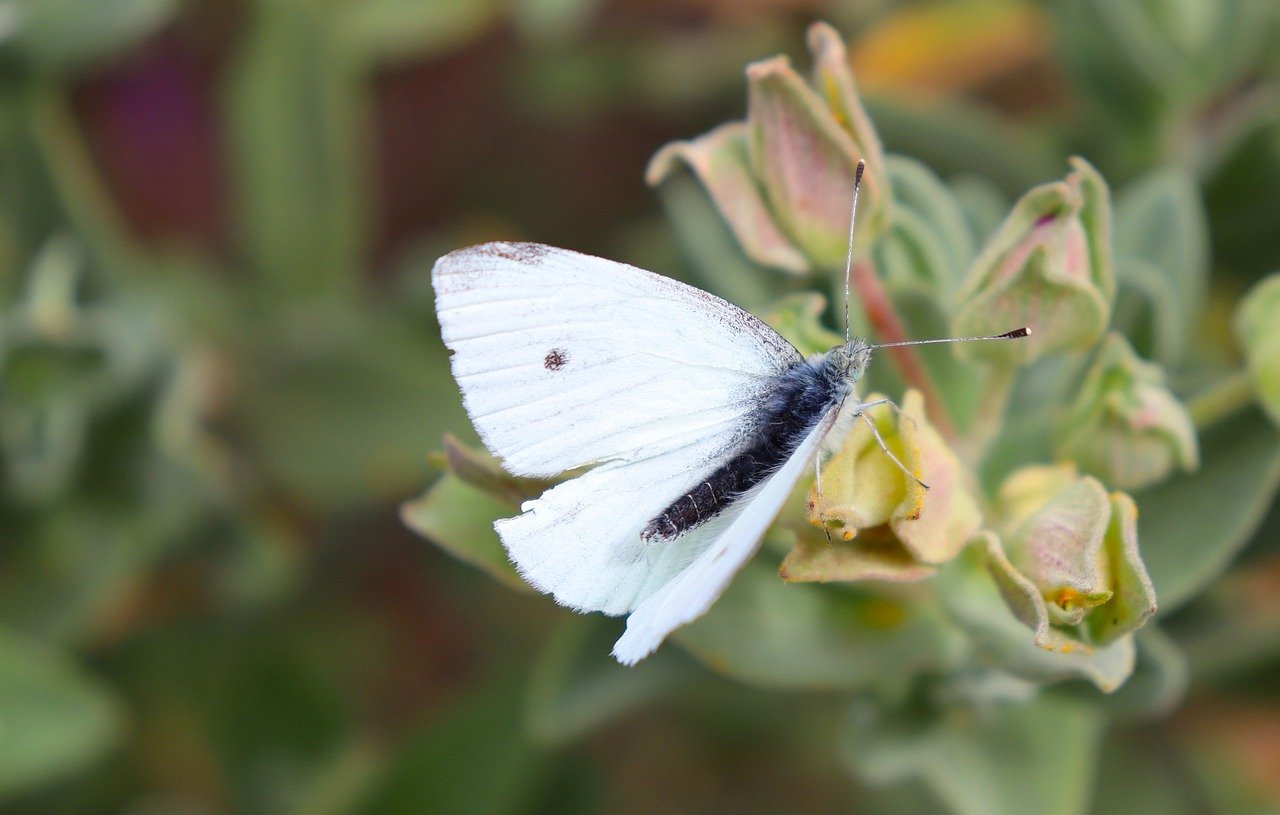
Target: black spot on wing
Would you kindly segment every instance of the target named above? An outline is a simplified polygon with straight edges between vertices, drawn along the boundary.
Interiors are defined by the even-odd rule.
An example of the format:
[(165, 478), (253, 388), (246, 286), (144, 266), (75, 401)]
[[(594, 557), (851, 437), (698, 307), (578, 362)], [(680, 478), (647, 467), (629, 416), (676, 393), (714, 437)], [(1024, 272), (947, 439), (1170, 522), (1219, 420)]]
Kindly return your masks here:
[(546, 370), (554, 372), (563, 368), (568, 363), (568, 356), (566, 350), (559, 348), (551, 348), (546, 354), (544, 361), (544, 366)]

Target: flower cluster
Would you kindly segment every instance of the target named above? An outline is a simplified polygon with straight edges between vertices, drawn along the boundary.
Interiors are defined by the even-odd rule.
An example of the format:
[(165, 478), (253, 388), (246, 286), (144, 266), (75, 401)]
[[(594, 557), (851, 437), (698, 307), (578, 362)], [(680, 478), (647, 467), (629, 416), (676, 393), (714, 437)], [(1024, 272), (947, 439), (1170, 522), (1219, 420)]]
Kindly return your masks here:
[[(993, 587), (988, 597), (1026, 627), (994, 627), (958, 613), (978, 641), (997, 631), (1069, 661), (1108, 659), (1118, 641), (1132, 669), (1132, 634), (1155, 613), (1155, 592), (1139, 554), (1135, 501), (1120, 490), (1142, 488), (1198, 466), (1197, 438), (1188, 411), (1167, 387), (1161, 368), (1140, 358), (1120, 334), (1106, 334), (1117, 290), (1112, 253), (1112, 210), (1108, 185), (1086, 160), (1073, 157), (1066, 178), (1028, 190), (967, 264), (955, 286), (926, 289), (955, 336), (991, 335), (1025, 324), (1034, 330), (1026, 341), (959, 344), (948, 365), (983, 386), (976, 419), (958, 431), (952, 401), (908, 355), (894, 357), (909, 385), (898, 411), (886, 403), (868, 411), (880, 437), (911, 476), (885, 455), (866, 423), (857, 423), (841, 449), (822, 465), (821, 489), (808, 495), (810, 529), (798, 528), (779, 572), (787, 582), (852, 583), (929, 581), (967, 550), (965, 562), (982, 563), (981, 573), (968, 575)], [(751, 260), (794, 274), (844, 270), (852, 170), (859, 159), (867, 162), (868, 207), (861, 210), (855, 254), (865, 272), (854, 283), (865, 308), (896, 309), (895, 280), (874, 270), (878, 241), (895, 231), (930, 238), (910, 203), (894, 202), (896, 157), (887, 160), (861, 101), (839, 36), (821, 23), (808, 32), (815, 67), (806, 80), (781, 56), (748, 66), (748, 116), (690, 141), (667, 145), (652, 159), (648, 178), (655, 186), (682, 170), (694, 175)], [(1024, 460), (984, 491), (984, 467), (1007, 414), (1014, 383), (1065, 356), (1075, 364), (1074, 400), (1057, 405), (1042, 432), (1045, 461)], [(774, 323), (803, 349), (818, 336), (819, 305), (804, 318)], [(1044, 664), (1006, 660), (998, 668), (1035, 679), (1082, 674), (1076, 667), (1046, 672)], [(1093, 666), (1083, 671), (1109, 690), (1119, 686), (1124, 676)], [(871, 315), (868, 324), (891, 330), (910, 321)]]

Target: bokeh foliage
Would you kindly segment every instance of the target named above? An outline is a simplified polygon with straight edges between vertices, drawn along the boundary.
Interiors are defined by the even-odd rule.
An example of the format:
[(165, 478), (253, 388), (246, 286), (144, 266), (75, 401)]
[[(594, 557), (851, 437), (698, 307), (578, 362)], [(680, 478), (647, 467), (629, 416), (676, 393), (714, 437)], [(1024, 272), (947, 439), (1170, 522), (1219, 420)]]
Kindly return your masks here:
[[(1280, 247), (1280, 16), (1268, 0), (1044, 0), (770, 4), (645, 4), (596, 0), (239, 0), (6, 0), (0, 9), (0, 812), (28, 813), (148, 811), (329, 812), (859, 811), (870, 812), (1257, 812), (1280, 802), (1280, 775), (1261, 745), (1280, 741), (1274, 689), (1280, 667), (1280, 463), (1277, 277)], [(1134, 637), (1132, 676), (1107, 695), (1108, 664), (1060, 668), (1003, 606), (972, 549), (938, 571), (935, 595), (916, 584), (784, 585), (776, 568), (806, 527), (799, 505), (708, 616), (631, 671), (607, 659), (619, 622), (570, 614), (518, 586), (488, 525), (539, 486), (505, 478), (475, 451), (433, 320), (427, 271), (439, 253), (482, 239), (521, 237), (592, 251), (681, 277), (756, 310), (799, 342), (828, 343), (815, 290), (831, 294), (831, 280), (776, 272), (746, 255), (694, 177), (677, 174), (652, 192), (642, 184), (647, 160), (660, 146), (745, 116), (743, 65), (782, 52), (802, 63), (808, 21), (827, 18), (847, 37), (860, 92), (883, 145), (894, 207), (873, 259), (913, 336), (941, 336), (968, 272), (1024, 192), (1064, 176), (1067, 155), (1084, 155), (1110, 187), (1115, 290), (1108, 355), (1053, 354), (1008, 384), (1010, 408), (979, 474), (989, 496), (1013, 473), (1093, 439), (1089, 432), (1055, 434), (1087, 378), (1166, 389), (1189, 407), (1199, 461), (1132, 490), (1142, 555), (1159, 599), (1159, 616)], [(982, 429), (984, 388), (943, 348), (920, 354), (962, 429)], [(1115, 430), (1128, 402), (1072, 412), (1080, 427)], [(900, 395), (905, 385), (892, 364), (878, 364), (867, 389)], [(975, 642), (1017, 672), (998, 676), (971, 663)]]

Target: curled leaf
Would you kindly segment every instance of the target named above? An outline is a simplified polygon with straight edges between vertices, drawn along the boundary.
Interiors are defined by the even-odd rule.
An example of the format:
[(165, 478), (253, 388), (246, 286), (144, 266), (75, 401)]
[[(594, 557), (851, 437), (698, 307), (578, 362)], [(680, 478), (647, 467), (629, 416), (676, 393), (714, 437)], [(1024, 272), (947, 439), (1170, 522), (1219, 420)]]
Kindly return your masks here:
[(751, 169), (747, 146), (747, 125), (743, 122), (729, 122), (693, 140), (672, 142), (661, 149), (650, 160), (646, 173), (646, 182), (655, 187), (683, 165), (695, 175), (728, 225), (746, 255), (761, 264), (792, 273), (800, 273), (809, 269), (809, 262), (792, 241), (778, 226)]

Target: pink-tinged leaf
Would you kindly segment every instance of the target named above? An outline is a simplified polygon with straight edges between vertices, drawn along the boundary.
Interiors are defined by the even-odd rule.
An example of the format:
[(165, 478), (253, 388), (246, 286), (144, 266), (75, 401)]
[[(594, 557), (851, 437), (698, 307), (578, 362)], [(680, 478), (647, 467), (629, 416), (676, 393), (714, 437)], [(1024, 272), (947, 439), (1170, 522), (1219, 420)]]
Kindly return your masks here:
[(1115, 288), (1110, 252), (1110, 210), (1107, 189), (1101, 177), (1082, 159), (1073, 159), (1073, 170), (1064, 181), (1042, 185), (1024, 194), (976, 260), (958, 295), (959, 307), (952, 326), (957, 335), (998, 333), (1011, 325), (1027, 324), (1033, 328), (1032, 336), (1020, 343), (977, 343), (956, 349), (963, 355), (1014, 364), (1025, 363), (1054, 350), (1087, 348), (1105, 332)]
[(752, 167), (778, 223), (815, 265), (830, 270), (843, 268), (847, 247), (849, 212), (856, 163), (863, 155), (817, 94), (794, 71), (784, 56), (751, 64), (747, 70), (749, 93), (748, 124), (748, 146)]
[(903, 504), (892, 521), (892, 528), (905, 547), (919, 560), (926, 563), (940, 563), (952, 559), (981, 525), (981, 514), (977, 503), (965, 486), (965, 474), (959, 460), (936, 430), (926, 419), (923, 398), (918, 391), (910, 390), (903, 398), (903, 415), (899, 420), (900, 431), (912, 439), (911, 446), (919, 450), (921, 478), (930, 487), (926, 493), (919, 494), (914, 513)]
[(1111, 521), (1106, 533), (1105, 556), (1110, 566), (1112, 598), (1086, 618), (1086, 624), (1093, 642), (1103, 645), (1113, 642), (1143, 626), (1157, 611), (1156, 593), (1138, 549), (1137, 520), (1138, 511), (1133, 499), (1123, 493), (1113, 493), (1111, 497), (1112, 508)]
[(892, 198), (882, 143), (862, 103), (857, 90), (844, 41), (834, 27), (822, 22), (811, 24), (807, 34), (807, 43), (813, 58), (812, 83), (837, 121), (851, 136), (867, 165), (861, 193), (864, 197), (865, 208), (859, 228), (877, 234), (889, 221), (889, 208)]
[(763, 265), (798, 274), (811, 269), (810, 261), (779, 228), (751, 171), (747, 145), (747, 125), (743, 122), (729, 122), (693, 140), (673, 142), (660, 149), (651, 159), (646, 172), (646, 183), (655, 187), (682, 166), (687, 167), (698, 179), (748, 257)]

